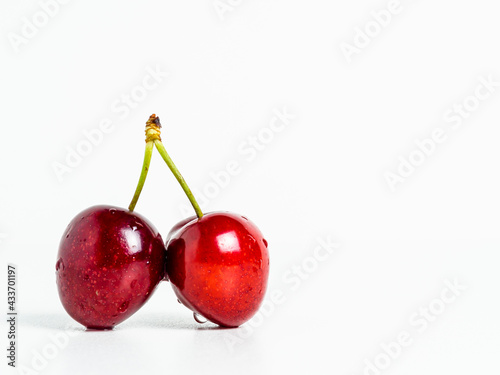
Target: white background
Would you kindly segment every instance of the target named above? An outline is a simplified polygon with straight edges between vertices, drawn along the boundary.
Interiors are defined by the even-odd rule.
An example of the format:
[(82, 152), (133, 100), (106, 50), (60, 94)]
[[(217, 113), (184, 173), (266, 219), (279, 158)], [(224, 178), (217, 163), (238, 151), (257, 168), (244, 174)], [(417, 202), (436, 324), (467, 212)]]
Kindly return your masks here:
[[(462, 374), (499, 372), (500, 326), (498, 255), (500, 240), (499, 158), (500, 86), (480, 89), (481, 99), (473, 98), (482, 79), (500, 83), (500, 63), (498, 7), (492, 0), (402, 0), (386, 25), (375, 24), (376, 13), (388, 8), (388, 1), (229, 1), (221, 17), (211, 1), (70, 1), (47, 15), (38, 1), (1, 0), (0, 11), (0, 209), (1, 289), (5, 291), (7, 262), (18, 265), (18, 364), (29, 374), (89, 374), (166, 372), (180, 374), (316, 373), (321, 374)], [(178, 304), (168, 283), (161, 285), (146, 306), (112, 332), (87, 332), (67, 315), (59, 302), (55, 282), (55, 263), (59, 240), (69, 220), (91, 204), (129, 205), (142, 164), (145, 120), (155, 112), (163, 122), (163, 141), (193, 190), (213, 189), (205, 211), (227, 210), (245, 214), (260, 226), (270, 245), (271, 269), (266, 314), (236, 330), (220, 330), (209, 324), (198, 326), (185, 308)], [(188, 200), (156, 153), (137, 211), (148, 217), (163, 234), (184, 215), (180, 209)], [(53, 166), (66, 163), (69, 151), (85, 148), (86, 135), (108, 118), (113, 128), (59, 179)], [(240, 172), (214, 194), (211, 174), (222, 171), (231, 159), (239, 163)], [(407, 161), (412, 154), (420, 164), (391, 190), (385, 175), (397, 172), (402, 157)], [(446, 139), (421, 159), (415, 141), (427, 139), (438, 129), (443, 129)], [(276, 112), (284, 109), (295, 117), (270, 139), (269, 126)], [(313, 259), (319, 240), (337, 240), (339, 248), (323, 261)], [(6, 369), (7, 326), (5, 314), (0, 325), (1, 373)], [(440, 299), (447, 280), (465, 287), (447, 304)], [(411, 344), (387, 356), (382, 348), (406, 333)], [(259, 136), (267, 142), (250, 161), (248, 137)], [(465, 101), (469, 110), (453, 124), (443, 117)], [(120, 99), (132, 93), (137, 100), (126, 114)], [(417, 324), (415, 320), (430, 305), (435, 314)], [(163, 71), (157, 83), (147, 78), (149, 69)], [(348, 58), (343, 50), (348, 44), (358, 49)], [(7, 309), (6, 292), (2, 292), (0, 312)], [(377, 363), (384, 370), (368, 369), (367, 363)], [(359, 33), (369, 28), (369, 44)], [(280, 292), (284, 295), (277, 302), (269, 297)], [(139, 88), (146, 78), (149, 90)], [(35, 32), (26, 23), (36, 21)]]

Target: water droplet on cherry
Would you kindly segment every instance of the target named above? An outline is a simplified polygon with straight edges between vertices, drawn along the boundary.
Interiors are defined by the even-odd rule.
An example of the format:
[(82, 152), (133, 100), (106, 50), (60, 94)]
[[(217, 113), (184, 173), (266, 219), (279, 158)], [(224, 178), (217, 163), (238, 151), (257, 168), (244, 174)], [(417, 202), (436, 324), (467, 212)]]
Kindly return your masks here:
[(201, 315), (194, 312), (193, 315), (194, 320), (198, 323), (201, 324), (203, 324), (207, 322), (207, 319), (202, 316)]
[(126, 301), (122, 303), (118, 309), (119, 312), (122, 313), (126, 312), (128, 308), (129, 304), (129, 303), (130, 302)]
[(177, 298), (177, 302), (182, 305), (182, 302), (178, 299)]
[(64, 271), (65, 267), (64, 262), (62, 258), (59, 258), (57, 262), (56, 263), (56, 271), (62, 271), (60, 272)]
[(257, 242), (256, 241), (256, 240), (252, 235), (248, 234), (246, 236), (249, 240), (250, 241), (253, 243)]
[(267, 249), (268, 246), (268, 243), (266, 239), (262, 239), (263, 242)]
[(115, 214), (116, 213), (116, 209), (109, 209), (109, 213), (111, 214)]
[(73, 228), (73, 225), (72, 224), (68, 225), (68, 226), (66, 230), (66, 236), (64, 237), (68, 238), (69, 237), (71, 232)]

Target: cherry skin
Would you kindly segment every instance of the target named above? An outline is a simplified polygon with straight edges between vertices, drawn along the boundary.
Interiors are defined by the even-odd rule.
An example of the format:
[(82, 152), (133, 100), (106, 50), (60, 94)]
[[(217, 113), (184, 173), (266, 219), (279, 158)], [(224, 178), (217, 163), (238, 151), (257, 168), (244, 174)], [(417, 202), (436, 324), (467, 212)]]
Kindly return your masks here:
[(180, 221), (172, 227), (167, 235), (166, 240), (166, 242), (167, 244), (171, 237), (183, 227), (190, 222), (197, 219), (197, 217), (198, 216), (194, 215)]
[(200, 218), (189, 218), (176, 225), (171, 232), (167, 245), (166, 260), (166, 272), (179, 301), (196, 313), (223, 327), (237, 327), (251, 318), (257, 311), (265, 295), (269, 271), (269, 256), (267, 248), (267, 242), (258, 228), (246, 218), (236, 214), (224, 212), (211, 212)]
[[(188, 223), (193, 220), (197, 219), (197, 216), (191, 216), (189, 217), (184, 219), (175, 224), (168, 233), (166, 239), (166, 243), (167, 245), (169, 241), (172, 236)], [(166, 268), (167, 263), (165, 260), (165, 265), (164, 280), (168, 282), (168, 278)]]
[(62, 304), (70, 316), (89, 329), (110, 329), (135, 313), (150, 297), (164, 275), (164, 262), (165, 248), (161, 236), (151, 223), (140, 215), (121, 208), (109, 206), (94, 206), (83, 211), (71, 221), (60, 243), (56, 270), (58, 291)]

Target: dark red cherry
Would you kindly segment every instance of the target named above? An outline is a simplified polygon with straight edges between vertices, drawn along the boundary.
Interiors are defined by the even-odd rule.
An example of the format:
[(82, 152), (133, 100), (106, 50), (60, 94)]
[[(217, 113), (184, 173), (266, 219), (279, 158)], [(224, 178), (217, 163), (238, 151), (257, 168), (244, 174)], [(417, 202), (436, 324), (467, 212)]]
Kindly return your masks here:
[(246, 218), (236, 214), (223, 212), (211, 212), (200, 218), (189, 218), (180, 223), (181, 227), (172, 231), (167, 247), (166, 272), (178, 299), (186, 306), (196, 313), (221, 326), (228, 327), (237, 327), (251, 318), (257, 311), (265, 295), (269, 271), (269, 259), (267, 243), (259, 229)]
[(83, 211), (72, 220), (62, 238), (60, 243), (56, 270), (58, 291), (62, 304), (71, 317), (88, 328), (97, 329), (110, 329), (135, 313), (150, 297), (164, 275), (164, 253), (165, 249), (161, 236), (149, 221), (136, 213), (121, 208), (109, 206), (94, 206)]

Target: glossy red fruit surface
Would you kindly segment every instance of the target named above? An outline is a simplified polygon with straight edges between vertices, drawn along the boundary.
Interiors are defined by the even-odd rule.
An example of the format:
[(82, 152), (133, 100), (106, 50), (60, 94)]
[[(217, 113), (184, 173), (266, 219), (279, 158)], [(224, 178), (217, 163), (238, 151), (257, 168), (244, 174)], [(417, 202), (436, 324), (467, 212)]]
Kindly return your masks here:
[(88, 328), (99, 329), (109, 329), (131, 316), (147, 301), (164, 275), (164, 263), (165, 247), (159, 233), (145, 218), (137, 214), (121, 208), (108, 206), (94, 206), (83, 211), (71, 221), (60, 242), (56, 271), (58, 291), (62, 304), (71, 317)]
[(225, 327), (237, 327), (251, 318), (257, 311), (265, 295), (269, 271), (269, 259), (267, 243), (259, 229), (246, 218), (236, 214), (223, 212), (212, 212), (204, 215), (201, 219), (195, 218), (173, 233), (167, 244), (167, 257), (166, 264), (167, 276), (179, 300), (190, 309), (215, 323)]
[[(166, 243), (167, 245), (169, 241), (172, 236), (188, 223), (198, 218), (195, 214), (195, 216), (191, 216), (180, 221), (173, 226), (167, 235), (166, 239)], [(164, 280), (168, 282), (168, 277), (166, 269), (166, 263), (167, 265), (166, 261), (165, 264)]]

